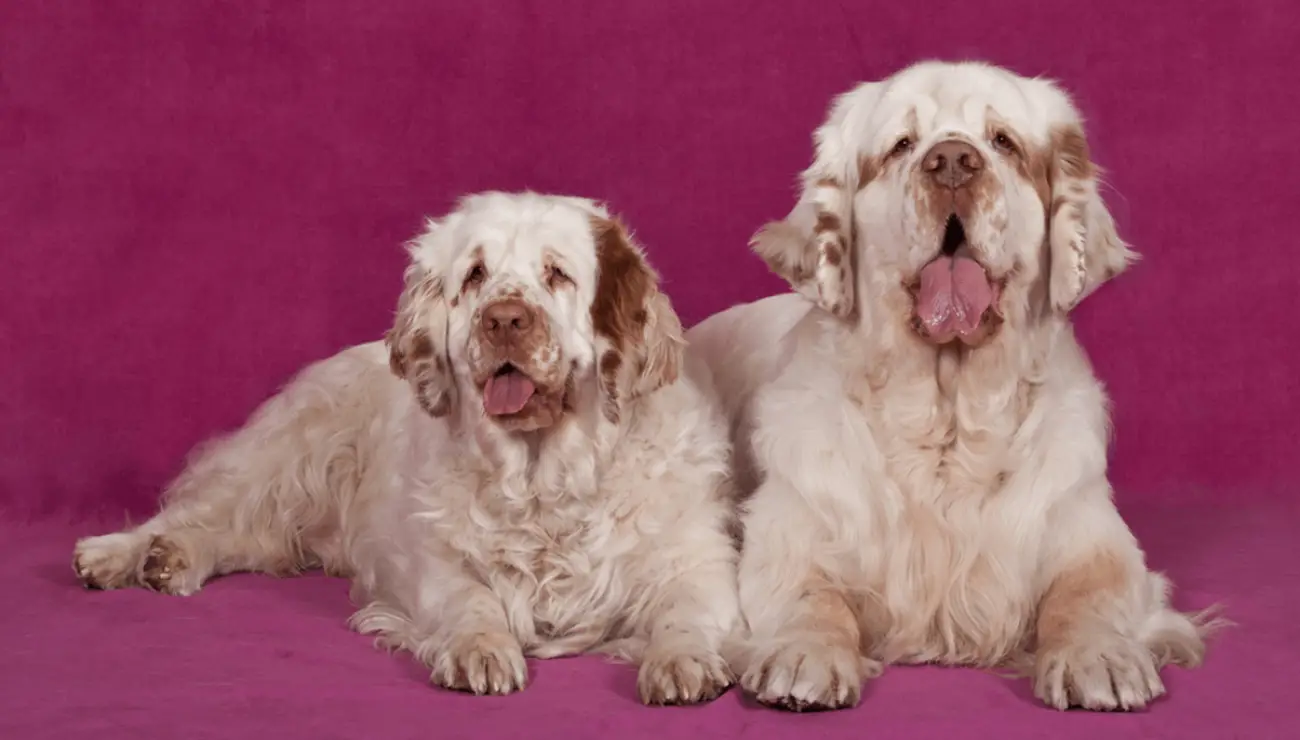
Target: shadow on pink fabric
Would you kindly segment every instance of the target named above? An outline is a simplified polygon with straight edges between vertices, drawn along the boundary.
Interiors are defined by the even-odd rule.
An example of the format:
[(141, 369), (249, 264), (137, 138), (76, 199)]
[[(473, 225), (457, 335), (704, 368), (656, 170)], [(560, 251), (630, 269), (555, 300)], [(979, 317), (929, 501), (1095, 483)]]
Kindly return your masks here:
[[(831, 737), (1292, 737), (1300, 712), (1287, 687), (1297, 682), (1296, 438), (1300, 435), (1300, 357), (1292, 313), (1300, 262), (1291, 225), (1300, 152), (1295, 133), (1300, 9), (1285, 0), (1248, 2), (939, 3), (647, 2), (196, 1), (0, 3), (0, 579), (0, 738), (634, 738), (678, 735), (771, 738), (806, 732)], [(1114, 477), (1122, 509), (1187, 607), (1223, 602), (1238, 625), (1215, 640), (1204, 669), (1166, 672), (1172, 695), (1137, 716), (1064, 715), (1035, 705), (1026, 683), (959, 669), (889, 669), (854, 711), (797, 717), (748, 706), (733, 692), (705, 708), (652, 710), (635, 703), (635, 671), (590, 657), (533, 664), (534, 685), (516, 697), (480, 700), (435, 690), (408, 656), (386, 656), (346, 628), (346, 584), (317, 575), (294, 580), (232, 575), (186, 600), (137, 591), (83, 593), (68, 567), (73, 539), (143, 517), (196, 441), (233, 426), (307, 361), (382, 335), (400, 289), (401, 242), (465, 191), (527, 188), (603, 197), (637, 229), (686, 322), (783, 288), (744, 247), (755, 227), (784, 213), (831, 96), (921, 58), (978, 58), (1063, 81), (1083, 108), (1120, 227), (1145, 260), (1078, 311), (1079, 331), (1115, 401)]]

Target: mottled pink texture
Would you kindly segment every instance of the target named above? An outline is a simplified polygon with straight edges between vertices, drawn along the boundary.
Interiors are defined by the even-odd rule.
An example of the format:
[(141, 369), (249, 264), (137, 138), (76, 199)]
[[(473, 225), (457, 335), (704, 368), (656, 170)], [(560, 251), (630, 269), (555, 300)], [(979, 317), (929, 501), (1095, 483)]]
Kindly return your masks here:
[[(1295, 683), (1296, 608), (1295, 461), (1300, 395), (1293, 303), (1300, 267), (1295, 228), (1300, 12), (1289, 0), (936, 3), (634, 0), (629, 2), (243, 0), (10, 2), (0, 2), (0, 505), (0, 594), (0, 737), (659, 737), (665, 733), (772, 738), (796, 731), (872, 737), (1283, 737), (1300, 712), (1283, 687)], [(1021, 686), (963, 671), (891, 670), (855, 712), (798, 718), (744, 708), (732, 694), (707, 709), (651, 712), (633, 704), (633, 672), (586, 659), (543, 664), (523, 696), (478, 701), (429, 690), (407, 659), (385, 657), (342, 626), (349, 609), (340, 582), (233, 577), (186, 601), (139, 592), (85, 594), (67, 567), (74, 534), (99, 530), (49, 523), (143, 516), (196, 441), (236, 424), (304, 363), (382, 333), (394, 310), (403, 259), (399, 244), (464, 191), (527, 188), (604, 197), (634, 225), (688, 324), (722, 307), (782, 289), (744, 245), (759, 224), (785, 214), (831, 95), (923, 57), (980, 58), (1063, 80), (1083, 108), (1120, 227), (1146, 259), (1079, 309), (1079, 330), (1115, 400), (1115, 480), (1124, 506), (1143, 512), (1140, 530), (1196, 606), (1223, 599), (1242, 625), (1219, 642), (1203, 672), (1170, 672), (1173, 698), (1141, 717), (1062, 716), (1035, 708)]]
[(1292, 695), (1300, 677), (1295, 655), (1300, 639), (1300, 571), (1295, 554), (1296, 504), (1274, 501), (1247, 507), (1215, 501), (1161, 502), (1125, 512), (1150, 551), (1151, 562), (1180, 582), (1179, 603), (1198, 606), (1224, 601), (1238, 626), (1219, 635), (1202, 669), (1164, 671), (1171, 695), (1135, 716), (1061, 713), (1037, 705), (1027, 683), (967, 669), (891, 668), (868, 687), (862, 706), (845, 712), (796, 716), (752, 706), (733, 691), (706, 707), (649, 709), (636, 702), (635, 669), (593, 657), (531, 662), (532, 684), (520, 694), (503, 698), (473, 698), (436, 689), (427, 684), (427, 673), (406, 654), (387, 655), (344, 626), (351, 609), (345, 582), (315, 574), (293, 580), (243, 574), (216, 580), (192, 598), (170, 597), (139, 590), (87, 593), (78, 586), (68, 563), (75, 536), (100, 531), (97, 526), (52, 524), (0, 528), (0, 591), (7, 598), (0, 615), (0, 737), (9, 740), (134, 740), (138, 738), (324, 740), (331, 738), (534, 740), (661, 740), (675, 738), (860, 738), (1118, 740), (1133, 738), (1292, 739), (1300, 713)]

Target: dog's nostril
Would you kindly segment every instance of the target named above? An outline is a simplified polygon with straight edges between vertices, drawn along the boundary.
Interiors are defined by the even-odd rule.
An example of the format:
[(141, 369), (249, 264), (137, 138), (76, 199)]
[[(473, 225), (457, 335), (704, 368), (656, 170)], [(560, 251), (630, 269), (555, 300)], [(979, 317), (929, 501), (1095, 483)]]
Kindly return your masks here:
[(976, 173), (984, 168), (984, 160), (972, 144), (956, 140), (947, 140), (934, 145), (928, 152), (924, 161), (925, 170), (941, 185), (951, 188), (961, 187), (968, 183)]
[(507, 299), (489, 306), (484, 311), (481, 318), (481, 326), (484, 331), (497, 338), (503, 338), (523, 333), (531, 329), (533, 324), (533, 317), (529, 308), (519, 300)]

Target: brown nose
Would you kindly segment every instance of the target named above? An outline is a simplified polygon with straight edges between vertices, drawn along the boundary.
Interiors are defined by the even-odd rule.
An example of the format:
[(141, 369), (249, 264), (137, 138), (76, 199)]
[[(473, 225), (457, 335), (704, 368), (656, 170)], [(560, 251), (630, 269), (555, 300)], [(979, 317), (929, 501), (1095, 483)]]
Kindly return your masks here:
[(481, 316), (481, 326), (488, 339), (496, 345), (516, 341), (533, 327), (534, 321), (533, 311), (524, 302), (514, 299), (504, 299), (491, 304), (483, 309)]
[(963, 187), (980, 171), (984, 168), (984, 160), (978, 150), (971, 144), (955, 140), (948, 140), (936, 144), (928, 151), (923, 160), (923, 167), (937, 183), (945, 187), (954, 189)]

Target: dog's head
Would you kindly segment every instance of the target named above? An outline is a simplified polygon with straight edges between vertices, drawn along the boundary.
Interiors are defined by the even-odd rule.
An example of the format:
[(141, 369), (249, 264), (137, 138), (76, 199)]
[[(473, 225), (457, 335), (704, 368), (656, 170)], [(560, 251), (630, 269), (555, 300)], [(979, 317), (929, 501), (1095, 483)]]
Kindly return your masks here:
[(1066, 313), (1102, 283), (1121, 272), (1136, 256), (1120, 238), (1098, 191), (1098, 169), (1091, 161), (1080, 117), (1067, 94), (1051, 81), (1026, 78), (986, 64), (930, 62), (914, 65), (885, 80), (863, 84), (836, 99), (827, 120), (815, 133), (816, 159), (804, 174), (800, 199), (787, 219), (767, 225), (754, 236), (753, 247), (772, 269), (828, 311), (850, 320), (873, 309), (895, 313), (934, 345), (958, 340), (973, 346), (986, 340), (1002, 321), (1028, 321), (1047, 312)]
[(577, 408), (588, 383), (596, 392), (603, 416), (617, 422), (622, 404), (675, 380), (681, 365), (681, 325), (668, 300), (657, 288), (657, 277), (623, 227), (600, 206), (586, 199), (525, 193), (490, 193), (466, 197), (446, 218), (429, 222), (427, 230), (409, 247), (411, 257), (394, 327), (387, 334), (392, 370), (411, 384), (423, 408), (433, 416), (447, 415), (456, 403), (513, 433), (548, 429)]

